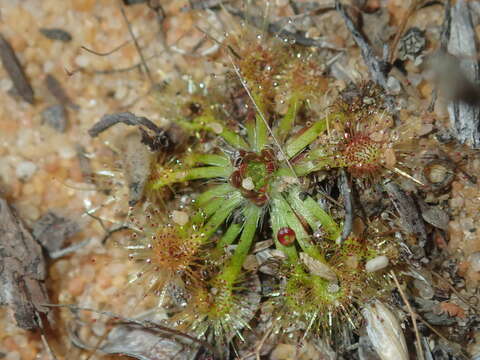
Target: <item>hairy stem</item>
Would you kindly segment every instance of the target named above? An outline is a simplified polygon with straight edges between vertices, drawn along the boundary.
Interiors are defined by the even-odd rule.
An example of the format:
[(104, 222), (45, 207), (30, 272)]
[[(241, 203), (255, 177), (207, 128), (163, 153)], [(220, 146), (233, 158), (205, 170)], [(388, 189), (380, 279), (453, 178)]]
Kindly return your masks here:
[(287, 112), (283, 118), (279, 122), (275, 132), (279, 142), (282, 143), (291, 131), (294, 125), (299, 105), (298, 97), (294, 95), (289, 101), (289, 104)]
[(230, 160), (226, 156), (213, 154), (203, 154), (193, 153), (188, 156), (185, 162), (186, 164), (191, 165), (202, 163), (202, 164), (223, 167), (231, 167)]
[(164, 170), (161, 178), (157, 179), (151, 184), (151, 188), (155, 190), (159, 189), (165, 186), (180, 182), (198, 179), (223, 178), (227, 178), (231, 172), (231, 168), (228, 168), (216, 166), (206, 166), (204, 167), (199, 167), (182, 170), (172, 171), (168, 170)]
[(307, 197), (303, 202), (300, 198), (300, 190), (297, 188), (293, 188), (289, 194), (289, 202), (293, 209), (305, 219), (313, 230), (316, 230), (320, 224), (327, 234), (329, 239), (336, 240), (340, 233), (340, 228), (328, 213), (324, 210), (321, 207), (317, 202), (310, 197)]
[(206, 238), (209, 238), (224, 222), (231, 214), (235, 208), (239, 206), (244, 200), (239, 191), (232, 193), (231, 197), (223, 201), (223, 205), (213, 214), (207, 223), (203, 228), (202, 231), (205, 235)]
[(249, 204), (244, 211), (246, 219), (239, 242), (233, 254), (227, 264), (217, 278), (225, 283), (226, 289), (231, 289), (241, 270), (242, 266), (249, 251), (257, 230), (259, 220), (261, 215), (262, 209), (254, 204)]
[(227, 184), (223, 184), (215, 186), (199, 195), (196, 200), (196, 203), (198, 207), (202, 207), (204, 206), (212, 200), (216, 198), (221, 198), (225, 197), (228, 193), (233, 191), (235, 190), (231, 185)]
[(325, 210), (323, 210), (321, 206), (313, 199), (311, 197), (307, 197), (303, 203), (306, 210), (315, 216), (319, 221), (329, 236), (328, 237), (332, 240), (336, 240), (340, 236), (341, 232), (340, 228), (337, 224)]
[(319, 135), (327, 129), (327, 123), (334, 120), (339, 118), (343, 119), (344, 115), (340, 113), (331, 114), (317, 121), (313, 125), (300, 135), (288, 141), (285, 150), (286, 153), (289, 158), (293, 157), (303, 150), (306, 146), (310, 145)]
[(222, 251), (224, 247), (229, 245), (233, 243), (240, 233), (242, 229), (242, 225), (237, 223), (232, 223), (217, 244), (217, 249)]
[[(215, 133), (220, 136), (230, 145), (235, 148), (248, 149), (248, 145), (242, 137), (234, 132), (228, 129), (224, 125), (221, 121), (217, 121), (213, 115), (204, 115), (197, 118), (192, 122), (187, 121), (183, 120), (175, 120), (179, 125), (190, 131), (198, 131), (202, 130)], [(218, 127), (213, 127), (212, 124), (218, 124), (223, 128), (219, 134), (218, 132)]]

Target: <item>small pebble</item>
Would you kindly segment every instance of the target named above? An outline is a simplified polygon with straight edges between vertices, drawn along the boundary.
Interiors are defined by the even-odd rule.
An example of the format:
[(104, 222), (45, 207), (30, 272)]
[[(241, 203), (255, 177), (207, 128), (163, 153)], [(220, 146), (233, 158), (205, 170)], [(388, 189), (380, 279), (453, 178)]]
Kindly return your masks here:
[(340, 290), (340, 286), (338, 284), (334, 283), (329, 283), (327, 287), (327, 291), (330, 293), (336, 293)]
[(470, 262), (470, 267), (472, 271), (476, 272), (480, 272), (480, 252), (476, 252), (472, 254), (471, 254), (468, 259)]
[(80, 225), (74, 220), (57, 215), (54, 211), (49, 211), (34, 223), (32, 231), (34, 238), (50, 253), (60, 250), (63, 247), (66, 240), (81, 230)]
[(221, 134), (223, 132), (223, 128), (221, 124), (215, 122), (211, 124), (210, 125), (211, 129), (217, 134)]
[(393, 94), (398, 95), (401, 91), (402, 90), (400, 82), (397, 79), (392, 76), (389, 76), (387, 80), (387, 85), (389, 92)]
[(80, 275), (73, 278), (68, 285), (68, 292), (73, 296), (78, 296), (82, 294), (84, 290), (86, 284), (85, 280), (83, 276)]
[(72, 40), (72, 36), (66, 31), (62, 29), (58, 28), (40, 28), (40, 33), (46, 37), (52, 40), (56, 40), (64, 42), (69, 42)]
[(46, 124), (48, 125), (57, 131), (61, 133), (65, 132), (68, 124), (68, 120), (66, 111), (63, 105), (58, 104), (47, 107), (41, 114), (42, 118), (42, 124)]
[(438, 228), (445, 230), (447, 230), (450, 219), (448, 214), (444, 210), (437, 206), (426, 206), (422, 211), (422, 216), (425, 221)]
[(306, 252), (300, 252), (300, 258), (306, 266), (311, 274), (319, 276), (329, 281), (333, 283), (339, 282), (336, 274), (331, 268), (331, 267), (305, 253)]
[(29, 161), (23, 161), (18, 164), (16, 168), (16, 177), (23, 181), (26, 181), (31, 178), (36, 171), (38, 166), (34, 163)]
[(106, 330), (106, 328), (105, 324), (99, 321), (96, 321), (92, 326), (92, 330), (95, 335), (98, 336), (103, 336)]
[(258, 269), (259, 265), (259, 264), (255, 255), (248, 255), (243, 265), (243, 268), (248, 271), (255, 271)]
[(187, 213), (183, 211), (178, 211), (176, 210), (172, 212), (172, 220), (177, 224), (181, 226), (183, 226), (187, 224), (189, 220), (189, 218), (188, 213)]
[(57, 150), (58, 151), (58, 155), (63, 159), (69, 159), (74, 158), (77, 154), (74, 146), (70, 146), (64, 145)]
[(5, 360), (21, 360), (21, 356), (19, 352), (15, 351), (13, 351), (6, 355)]
[(433, 288), (429, 284), (424, 281), (415, 278), (414, 283), (415, 288), (419, 291), (419, 296), (424, 299), (432, 299), (435, 293)]
[(430, 133), (434, 130), (434, 126), (431, 124), (423, 124), (420, 129), (419, 128), (418, 135), (421, 136), (428, 135)]
[(374, 272), (383, 269), (388, 266), (389, 262), (389, 259), (385, 256), (381, 255), (383, 256), (378, 256), (370, 260), (366, 263), (365, 268), (367, 272)]
[(456, 197), (452, 199), (451, 198), (450, 205), (453, 208), (459, 208), (463, 207), (465, 202), (463, 198), (459, 197)]
[(255, 186), (254, 185), (253, 181), (251, 177), (248, 177), (242, 180), (242, 187), (247, 190), (253, 190)]
[(290, 344), (278, 344), (271, 354), (270, 357), (271, 360), (285, 360), (294, 359), (297, 351), (295, 346)]
[(392, 168), (395, 166), (396, 162), (396, 158), (395, 153), (393, 149), (386, 149), (384, 153), (384, 158), (386, 167), (388, 168)]
[(74, 59), (76, 65), (82, 68), (86, 67), (90, 65), (90, 60), (88, 56), (86, 55), (80, 55), (76, 57), (75, 60)]

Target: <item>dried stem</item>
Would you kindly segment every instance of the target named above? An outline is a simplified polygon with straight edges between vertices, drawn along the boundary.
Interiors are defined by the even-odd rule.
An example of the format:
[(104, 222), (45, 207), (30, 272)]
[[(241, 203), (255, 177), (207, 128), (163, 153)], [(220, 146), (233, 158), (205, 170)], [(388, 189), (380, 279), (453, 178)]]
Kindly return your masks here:
[(390, 49), (390, 53), (388, 59), (388, 61), (391, 65), (394, 61), (397, 47), (400, 40), (403, 35), (409, 19), (417, 9), (425, 0), (411, 0), (410, 6), (408, 7), (407, 11), (402, 18), (400, 24), (393, 41)]
[(418, 358), (421, 360), (425, 360), (423, 351), (421, 347), (421, 343), (419, 331), (417, 326), (415, 313), (414, 313), (410, 304), (405, 294), (402, 289), (400, 284), (394, 272), (392, 271), (390, 272), (397, 287), (403, 300), (406, 305), (413, 323), (414, 330), (416, 338), (416, 345)]
[(131, 37), (133, 41), (139, 55), (144, 68), (148, 78), (153, 87), (154, 81), (150, 71), (149, 67), (147, 66), (145, 58), (142, 52), (138, 42), (134, 34), (130, 23), (126, 15), (124, 8), (122, 6), (121, 11), (122, 15), (127, 25), (128, 30)]
[(101, 57), (110, 55), (114, 53), (122, 48), (127, 45), (130, 41), (131, 40), (128, 40), (124, 42), (111, 50), (106, 52), (98, 52), (94, 50), (88, 48), (84, 46), (81, 46), (81, 49), (98, 56), (102, 56)]

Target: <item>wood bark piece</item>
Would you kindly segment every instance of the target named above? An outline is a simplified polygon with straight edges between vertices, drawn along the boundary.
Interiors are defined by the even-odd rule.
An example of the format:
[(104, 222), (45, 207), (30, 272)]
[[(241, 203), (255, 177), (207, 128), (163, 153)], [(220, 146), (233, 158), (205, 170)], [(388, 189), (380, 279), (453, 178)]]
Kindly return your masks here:
[(400, 216), (402, 226), (407, 233), (416, 236), (419, 246), (424, 247), (427, 241), (427, 231), (419, 209), (412, 196), (411, 196), (401, 189), (398, 185), (393, 182), (387, 182), (384, 186), (393, 204)]
[(32, 232), (35, 239), (50, 253), (56, 252), (57, 251), (64, 247), (64, 241), (77, 233), (81, 230), (80, 226), (76, 221), (57, 215), (54, 211), (49, 211), (34, 224)]
[[(480, 75), (477, 54), (475, 31), (473, 25), (468, 2), (464, 0), (459, 0), (450, 8), (449, 21), (450, 19), (449, 38), (447, 48), (448, 52), (458, 58), (459, 62), (459, 67), (467, 79), (477, 88), (480, 83)], [(477, 98), (475, 102), (467, 101), (461, 98), (457, 98), (448, 104), (448, 110), (451, 127), (455, 136), (460, 143), (469, 145), (474, 148), (480, 148), (480, 99)]]
[(49, 309), (41, 305), (49, 302), (44, 282), (46, 275), (46, 268), (41, 247), (37, 242), (5, 200), (0, 198), (0, 304), (10, 306), (13, 311), (18, 326), (24, 329), (31, 330), (39, 329), (39, 325), (36, 319), (38, 313), (48, 313)]

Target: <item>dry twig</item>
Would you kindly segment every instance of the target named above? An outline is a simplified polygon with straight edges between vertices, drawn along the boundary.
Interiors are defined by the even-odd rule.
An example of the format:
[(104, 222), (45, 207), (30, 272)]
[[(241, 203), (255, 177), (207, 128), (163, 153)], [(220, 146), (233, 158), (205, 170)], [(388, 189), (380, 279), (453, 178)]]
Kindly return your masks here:
[(134, 43), (136, 49), (139, 55), (145, 72), (152, 86), (154, 85), (154, 80), (152, 76), (149, 68), (147, 64), (146, 65), (146, 60), (141, 49), (136, 37), (135, 36), (133, 32), (132, 27), (126, 15), (125, 11), (123, 7), (121, 7), (121, 12), (124, 19), (127, 25), (128, 30), (131, 37)]
[(416, 346), (418, 358), (421, 360), (425, 360), (424, 358), (424, 354), (422, 348), (420, 336), (416, 321), (415, 313), (414, 313), (410, 304), (405, 294), (402, 289), (400, 284), (393, 270), (389, 273), (391, 274), (396, 285), (404, 302), (406, 305), (413, 323), (414, 330), (416, 338)]

